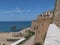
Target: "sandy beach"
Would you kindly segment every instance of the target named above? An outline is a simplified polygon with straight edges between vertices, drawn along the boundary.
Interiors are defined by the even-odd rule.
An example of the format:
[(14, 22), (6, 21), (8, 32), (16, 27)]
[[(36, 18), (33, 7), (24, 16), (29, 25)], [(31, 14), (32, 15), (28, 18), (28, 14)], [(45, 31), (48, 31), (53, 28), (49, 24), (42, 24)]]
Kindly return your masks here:
[[(2, 32), (4, 33), (0, 33), (0, 45), (4, 45), (3, 44), (9, 45), (15, 41), (7, 41), (7, 39), (18, 39), (23, 38), (21, 36), (17, 37), (12, 36), (13, 32)], [(18, 32), (14, 32), (16, 33), (14, 34), (23, 33), (27, 30), (30, 30), (30, 26), (29, 28), (24, 29)]]

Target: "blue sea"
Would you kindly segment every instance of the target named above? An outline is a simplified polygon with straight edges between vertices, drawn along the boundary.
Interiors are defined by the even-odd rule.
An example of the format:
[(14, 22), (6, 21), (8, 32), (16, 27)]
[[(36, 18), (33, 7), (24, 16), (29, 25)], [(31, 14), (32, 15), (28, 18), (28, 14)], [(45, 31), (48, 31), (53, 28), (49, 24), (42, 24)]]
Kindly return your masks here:
[(17, 32), (22, 30), (23, 29), (24, 29), (31, 26), (31, 21), (15, 21), (17, 22), (13, 21), (9, 22), (11, 21), (7, 22), (0, 22), (0, 32), (12, 32), (11, 29), (11, 28), (13, 25), (16, 26), (16, 30)]

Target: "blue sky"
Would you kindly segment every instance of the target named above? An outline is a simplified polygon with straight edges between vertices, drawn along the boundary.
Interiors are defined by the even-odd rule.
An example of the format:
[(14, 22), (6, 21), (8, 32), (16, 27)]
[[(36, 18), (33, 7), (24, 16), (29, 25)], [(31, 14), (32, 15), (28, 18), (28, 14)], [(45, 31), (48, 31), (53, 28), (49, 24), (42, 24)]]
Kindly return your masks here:
[(48, 10), (53, 10), (54, 8), (55, 0), (0, 0), (0, 21), (28, 21), (35, 20), (39, 14)]

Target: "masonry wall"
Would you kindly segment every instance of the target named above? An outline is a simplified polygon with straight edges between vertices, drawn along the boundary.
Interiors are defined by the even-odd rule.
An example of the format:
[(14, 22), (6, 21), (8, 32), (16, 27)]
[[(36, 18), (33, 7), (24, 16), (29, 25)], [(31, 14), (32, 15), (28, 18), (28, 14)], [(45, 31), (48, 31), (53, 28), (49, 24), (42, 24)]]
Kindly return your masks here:
[(33, 20), (31, 25), (31, 29), (32, 31), (36, 31), (37, 25), (37, 20)]
[(54, 13), (53, 20), (55, 24), (59, 27), (60, 27), (60, 0), (56, 0), (55, 8)]
[(39, 44), (43, 45), (44, 41), (47, 31), (48, 27), (51, 22), (51, 18), (49, 17), (44, 18), (46, 17), (39, 17), (37, 20), (37, 25), (38, 25), (35, 38), (33, 44), (34, 45), (37, 43), (41, 43)]

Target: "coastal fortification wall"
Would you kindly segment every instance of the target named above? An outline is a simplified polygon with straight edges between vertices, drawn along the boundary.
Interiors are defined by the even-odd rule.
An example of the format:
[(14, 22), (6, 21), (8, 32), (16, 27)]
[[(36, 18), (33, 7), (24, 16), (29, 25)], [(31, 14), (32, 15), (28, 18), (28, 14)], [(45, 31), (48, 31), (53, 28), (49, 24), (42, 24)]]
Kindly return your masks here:
[(47, 31), (48, 27), (51, 22), (51, 17), (43, 17), (39, 16), (41, 17), (38, 16), (37, 23), (38, 27), (37, 28), (36, 35), (34, 40), (34, 44), (32, 45), (38, 44), (36, 43), (41, 43), (39, 44), (43, 45), (44, 41)]
[(32, 20), (31, 26), (31, 30), (34, 31), (36, 31), (37, 27), (37, 20)]
[[(41, 17), (42, 14), (42, 17), (48, 16), (51, 17), (53, 16), (53, 11), (51, 10), (46, 11), (48, 12), (44, 12), (40, 15), (37, 17)], [(37, 30), (37, 23), (38, 25), (37, 20), (32, 20), (31, 26), (31, 30)]]
[(59, 28), (60, 26), (60, 0), (56, 0), (56, 1), (54, 12), (53, 21)]
[(50, 23), (52, 23), (52, 21), (53, 11), (49, 10), (50, 11), (44, 12), (40, 15), (39, 14), (36, 21), (32, 21), (32, 26), (31, 26), (33, 30), (37, 30), (35, 32), (35, 36), (36, 34), (33, 44), (34, 45), (38, 44), (36, 45), (40, 44), (43, 45), (44, 43), (45, 38), (47, 31), (48, 28)]

